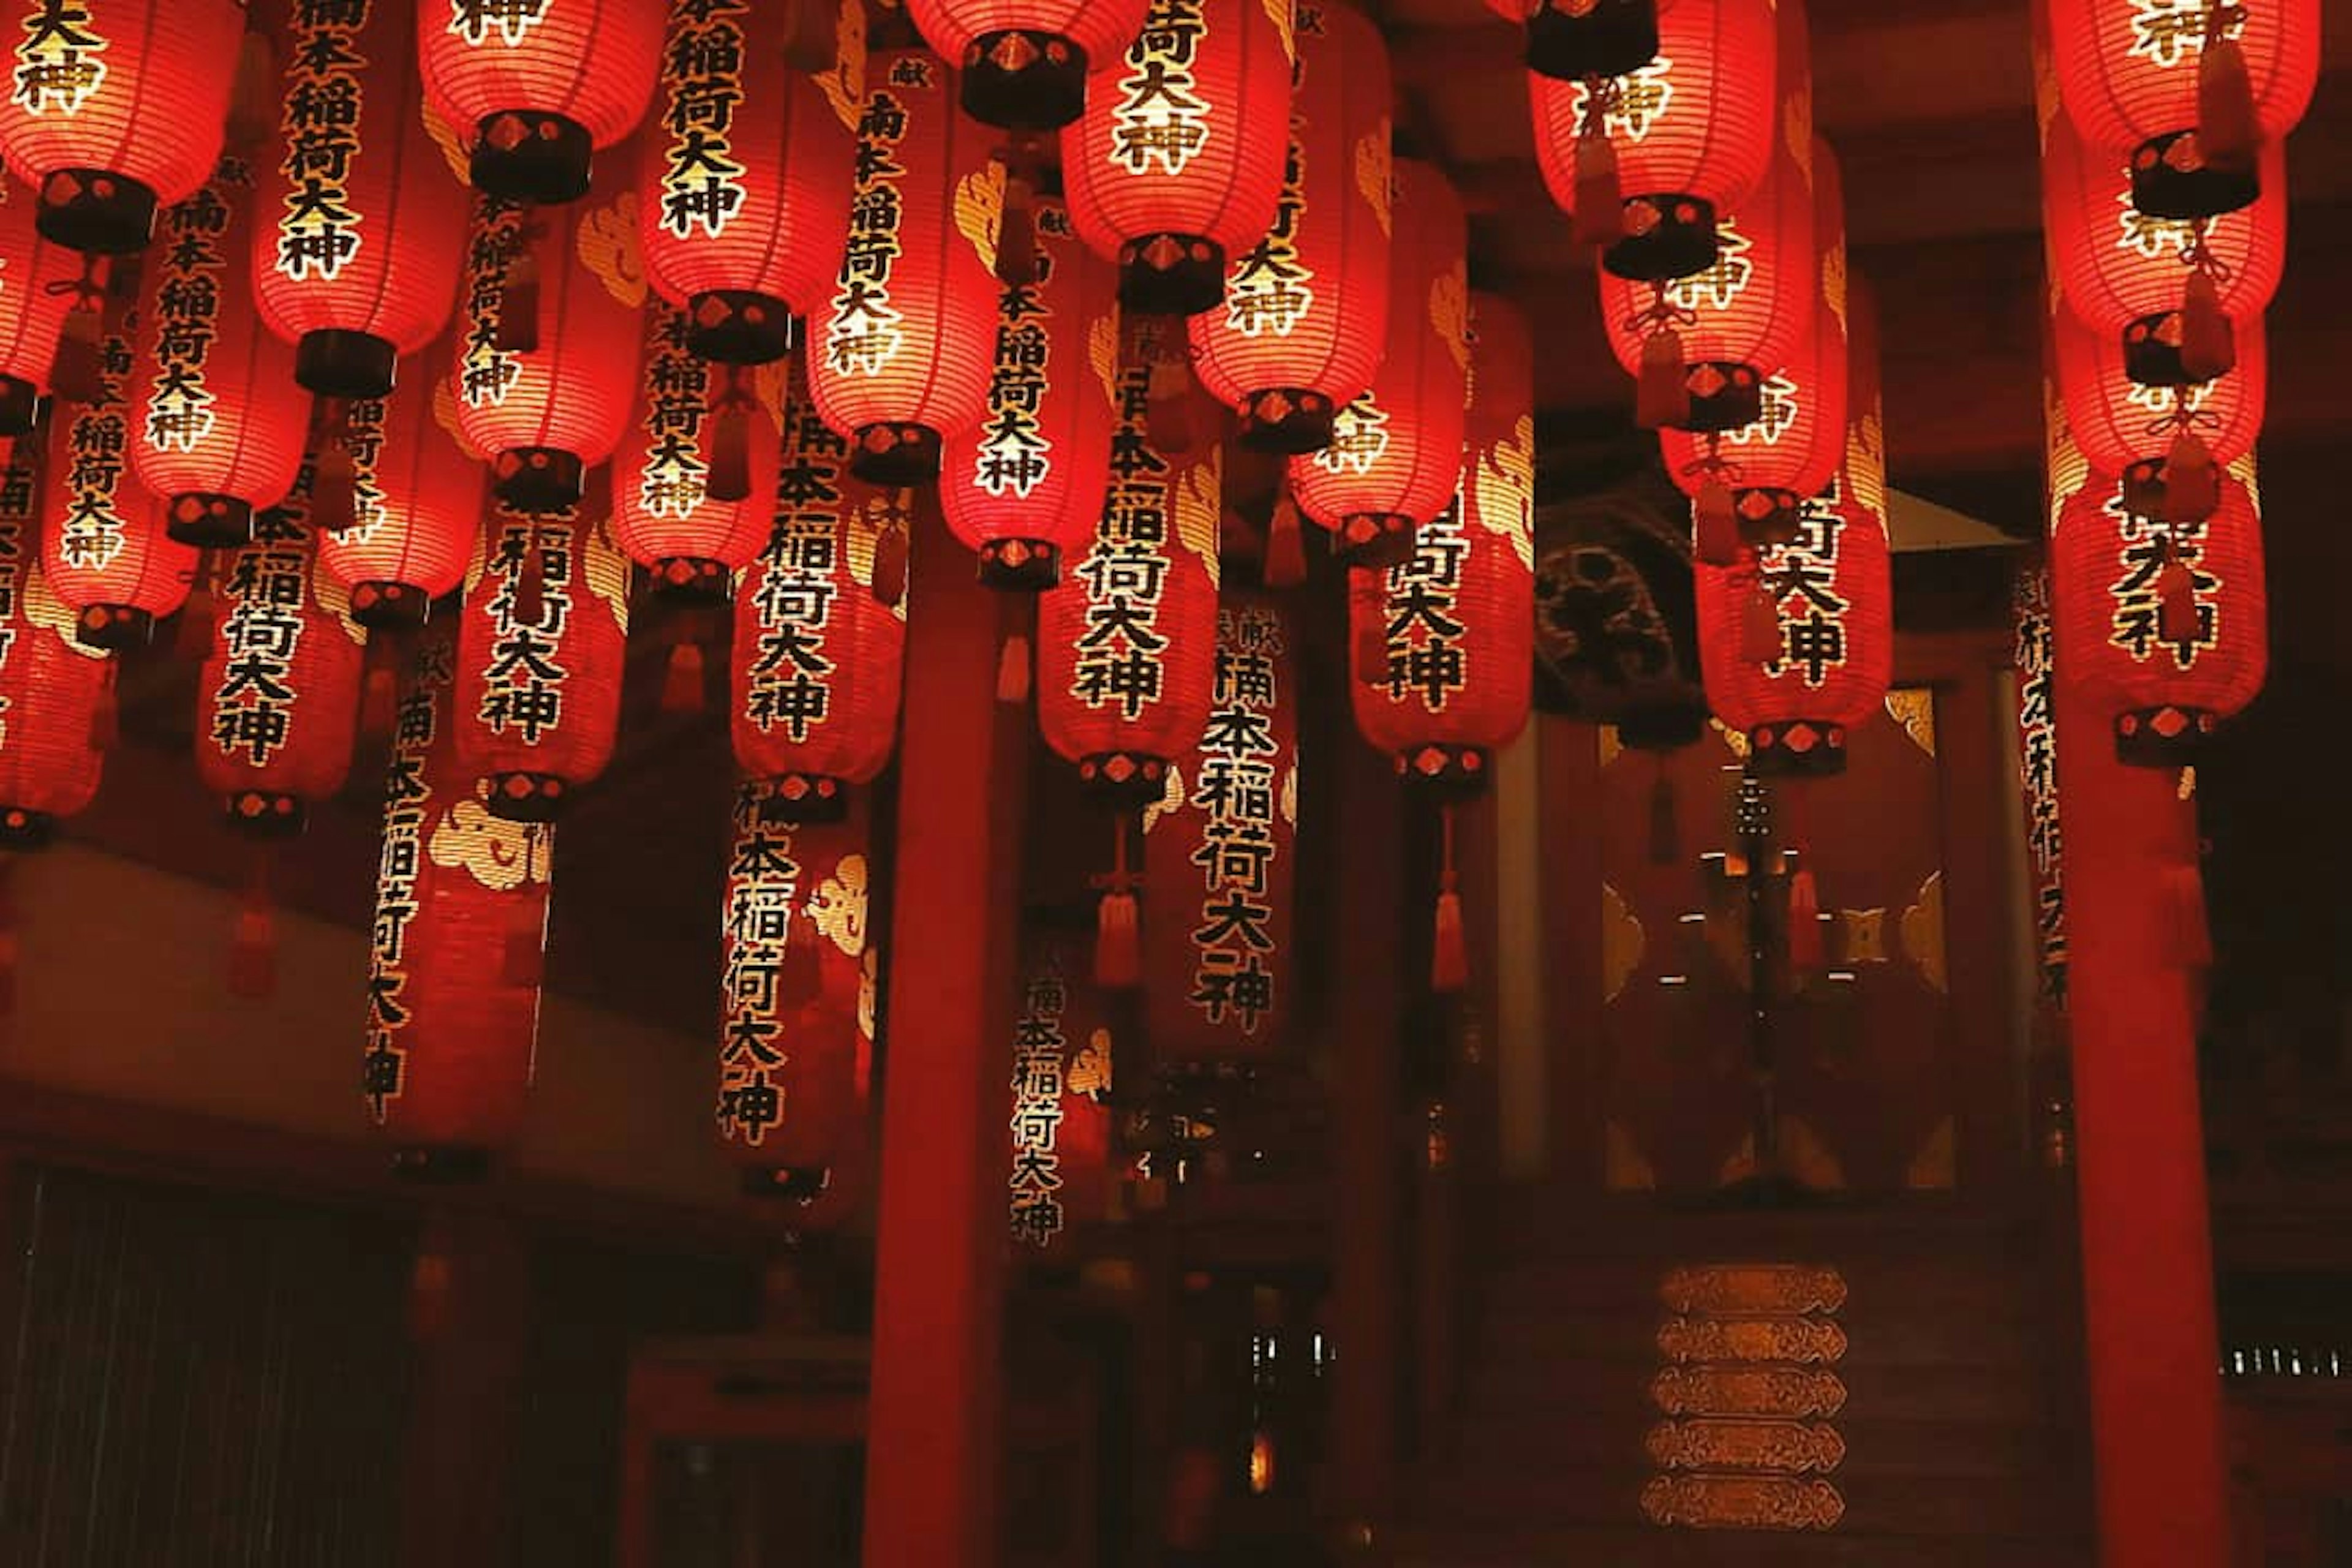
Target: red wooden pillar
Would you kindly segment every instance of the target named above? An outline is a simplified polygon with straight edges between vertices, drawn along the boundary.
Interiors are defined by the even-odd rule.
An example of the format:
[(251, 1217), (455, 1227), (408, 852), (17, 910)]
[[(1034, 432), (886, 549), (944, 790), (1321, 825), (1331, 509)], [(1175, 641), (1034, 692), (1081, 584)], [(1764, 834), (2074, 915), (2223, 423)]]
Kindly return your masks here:
[(889, 1057), (884, 1097), (864, 1560), (870, 1568), (986, 1568), (999, 1558), (996, 1481), (1004, 1422), (1000, 1360), (1007, 1134), (1003, 1106), (1010, 1057), (1003, 1020), (1011, 1015), (1029, 719), (1025, 705), (999, 703), (994, 693), (1000, 606), (944, 526), (927, 490), (915, 532), (912, 578), (920, 606), (910, 618), (905, 678), (888, 1019)]
[(520, 1379), (531, 1329), (532, 1304), (529, 1254), (510, 1220), (484, 1211), (442, 1210), (426, 1216), (419, 1239), (411, 1283), (410, 1324), (416, 1359), (404, 1475), (400, 1562), (404, 1568), (436, 1568), (458, 1563), (503, 1563), (512, 1557), (515, 1527), (510, 1480), (518, 1437)]
[(2189, 1568), (2230, 1561), (2209, 1207), (2195, 1051), (2196, 1027), (2188, 975), (2173, 965), (2162, 889), (2165, 868), (2191, 863), (2195, 828), (2191, 808), (2179, 801), (2174, 773), (2119, 764), (2104, 716), (2071, 691), (2063, 634), (2058, 647), (2058, 763), (2070, 960), (2069, 993), (2088, 1377), (2101, 1561), (2111, 1568)]

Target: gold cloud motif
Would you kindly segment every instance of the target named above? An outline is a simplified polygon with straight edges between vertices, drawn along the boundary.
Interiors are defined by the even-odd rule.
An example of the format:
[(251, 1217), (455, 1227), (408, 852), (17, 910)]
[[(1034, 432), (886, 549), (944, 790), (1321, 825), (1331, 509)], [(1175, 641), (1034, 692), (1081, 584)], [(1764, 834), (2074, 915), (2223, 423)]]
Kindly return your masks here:
[(954, 208), (957, 227), (987, 268), (994, 271), (1004, 204), (1006, 172), (1004, 164), (992, 159), (983, 168), (966, 174), (958, 184)]
[(529, 882), (547, 882), (551, 837), (542, 829), (494, 817), (479, 799), (466, 799), (452, 806), (435, 826), (428, 842), (428, 856), (436, 867), (465, 869), (480, 886), (494, 891), (513, 891)]
[(845, 954), (856, 958), (866, 951), (868, 912), (868, 870), (865, 856), (855, 853), (844, 856), (833, 875), (825, 879), (811, 896), (805, 910), (814, 927)]
[(638, 193), (625, 189), (611, 203), (585, 213), (575, 229), (574, 245), (581, 264), (595, 276), (617, 302), (633, 309), (643, 307), (649, 294), (648, 268), (644, 256), (637, 214)]

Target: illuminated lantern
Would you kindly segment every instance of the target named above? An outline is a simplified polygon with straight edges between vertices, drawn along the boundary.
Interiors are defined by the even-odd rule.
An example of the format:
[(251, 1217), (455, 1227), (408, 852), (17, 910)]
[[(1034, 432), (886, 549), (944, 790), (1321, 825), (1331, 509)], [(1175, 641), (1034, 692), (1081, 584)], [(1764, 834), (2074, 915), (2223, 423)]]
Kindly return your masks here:
[[(654, 289), (688, 310), (691, 352), (725, 363), (757, 363), (779, 359), (793, 346), (793, 311), (814, 310), (834, 285), (854, 183), (854, 132), (860, 106), (836, 70), (814, 79), (787, 64), (786, 50), (744, 39), (755, 8), (752, 0), (707, 0), (673, 8), (656, 121), (644, 136), (639, 210), (646, 262)], [(862, 7), (843, 5), (845, 60), (863, 74)]]
[(1136, 38), (1146, 20), (1146, 0), (910, 0), (909, 12), (925, 40), (959, 67), (963, 110), (985, 124), (1022, 130), (1051, 130), (1077, 121), (1088, 97), (1087, 74), (1093, 66), (1112, 67)]
[(632, 193), (600, 191), (554, 215), (485, 197), (467, 245), (467, 273), (457, 313), (458, 348), (452, 365), (458, 421), (466, 441), (492, 454), (494, 489), (505, 504), (534, 513), (558, 512), (579, 501), (588, 468), (605, 461), (618, 446), (636, 384), (645, 327), (640, 315), (648, 293)]
[(159, 207), (185, 198), (205, 181), (221, 150), (246, 19), (242, 0), (16, 0), (8, 6), (12, 94), (0, 106), (0, 151), (12, 173), (41, 193), (40, 230), (57, 242), (92, 255), (136, 252), (148, 244)]
[[(1739, 209), (1766, 174), (1782, 98), (1777, 78), (1779, 45), (1772, 0), (1660, 0), (1658, 47), (1649, 62), (1617, 77), (1569, 81), (1534, 73), (1528, 79), (1538, 161), (1554, 202), (1588, 235), (1610, 240), (1601, 258), (1608, 270), (1622, 278), (1648, 282), (1686, 276), (1716, 264), (1718, 218)], [(1596, 167), (1613, 169), (1614, 179), (1588, 177)], [(1587, 209), (1621, 202), (1621, 212)]]
[[(2208, 0), (2048, 0), (2051, 50), (2065, 108), (2089, 145), (2129, 155), (2136, 206), (2155, 217), (2194, 218), (2224, 213), (2252, 201), (2260, 187), (2255, 151), (2261, 142), (2281, 138), (2303, 117), (2315, 85), (2322, 50), (2321, 0), (2252, 0), (2245, 5)], [(2214, 52), (2210, 41), (2218, 35), (2227, 47)]]
[(424, 349), (448, 321), (462, 262), (468, 199), (448, 178), (415, 73), (407, 68), (411, 12), (425, 0), (355, 0), (297, 7), (287, 47), (280, 126), (265, 156), (275, 173), (263, 180), (257, 210), (276, 218), (255, 226), (252, 266), (257, 301), (268, 327), (297, 345), (296, 378), (304, 388), (328, 397), (382, 397), (394, 384), (396, 358)]
[(40, 576), (30, 532), (39, 475), (28, 458), (11, 461), (0, 474), (0, 848), (19, 850), (41, 847), (51, 841), (58, 823), (88, 807), (99, 785), (102, 761), (98, 723), (110, 695), (113, 661), (75, 640), (72, 613), (57, 600)]
[(772, 534), (738, 582), (731, 652), (731, 734), (735, 755), (746, 776), (773, 784), (774, 810), (807, 819), (840, 815), (851, 786), (867, 784), (882, 771), (895, 748), (906, 636), (906, 531), (912, 502), (906, 490), (879, 488), (853, 477), (848, 444), (829, 430), (803, 393), (788, 404)]
[(1299, 7), (1297, 18), (1297, 78), (1287, 159), (1273, 226), (1231, 262), (1223, 309), (1194, 315), (1189, 324), (1194, 367), (1208, 391), (1243, 414), (1242, 440), (1255, 448), (1297, 454), (1318, 449), (1331, 438), (1338, 408), (1370, 386), (1387, 344), (1391, 268), (1391, 71), (1385, 44), (1373, 23), (1344, 5), (1326, 0)]
[(1488, 0), (1489, 7), (1511, 22), (1526, 26), (1528, 68), (1544, 77), (1570, 81), (1625, 76), (1654, 60), (1660, 47), (1659, 0)]
[(988, 416), (978, 428), (947, 442), (939, 500), (950, 531), (981, 556), (982, 578), (994, 586), (1039, 590), (1058, 582), (1064, 557), (1090, 542), (1108, 483), (1111, 437), (1116, 414), (1119, 322), (1113, 268), (1076, 240), (1063, 205), (1041, 200), (1034, 212), (1040, 264), (1034, 281), (1005, 286), (1001, 292)]
[(1196, 744), (1176, 759), (1159, 802), (1144, 810), (1144, 875), (1154, 914), (1142, 934), (1146, 1028), (1157, 1060), (1181, 1063), (1265, 1058), (1286, 1039), (1297, 983), (1294, 927), (1297, 881), (1300, 689), (1297, 628), (1272, 597), (1242, 595), (1228, 599), (1217, 611), (1210, 714)]
[(471, 129), (469, 178), (477, 189), (494, 198), (540, 204), (568, 204), (588, 194), (592, 152), (610, 148), (635, 128), (646, 110), (662, 58), (668, 10), (663, 0), (415, 0), (415, 47), (427, 92), (454, 127)]
[(1533, 338), (1525, 313), (1503, 296), (1475, 290), (1471, 296), (1471, 376), (1460, 504), (1475, 524), (1501, 538), (1526, 535), (1532, 552), (1535, 462)]
[(1669, 477), (1700, 505), (1699, 511), (1727, 509), (1741, 538), (1752, 542), (1784, 541), (1795, 528), (1798, 505), (1831, 482), (1845, 452), (1849, 417), (1846, 248), (1842, 189), (1833, 158), (1825, 142), (1814, 141), (1816, 239), (1815, 305), (1789, 357), (1759, 384), (1758, 417), (1738, 428), (1699, 436), (1670, 428), (1659, 431), (1661, 451)]
[(717, 1123), (720, 1142), (749, 1194), (812, 1197), (825, 1188), (833, 1165), (858, 1142), (866, 1112), (880, 953), (868, 936), (870, 864), (863, 810), (836, 824), (789, 822), (767, 810), (771, 790), (752, 784), (738, 791), (722, 914), (722, 994)]
[(2231, 323), (2260, 316), (2277, 288), (2284, 268), (2288, 213), (2283, 147), (2274, 142), (2263, 153), (2264, 194), (2242, 208), (2207, 219), (2181, 220), (2147, 216), (2132, 205), (2129, 171), (2123, 156), (2086, 147), (2067, 116), (2059, 112), (2044, 130), (2043, 207), (2053, 274), (2074, 314), (2088, 326), (2123, 337), (2127, 369), (2137, 382), (2176, 385), (2225, 374), (2231, 364)]
[(41, 555), (44, 575), (59, 598), (77, 612), (78, 636), (89, 646), (116, 651), (145, 644), (155, 619), (178, 609), (189, 594), (199, 552), (167, 537), (163, 506), (146, 492), (129, 468), (131, 406), (124, 394), (133, 362), (128, 337), (113, 332), (100, 342), (100, 397), (59, 411), (51, 430), (42, 506)]
[(168, 531), (178, 541), (201, 547), (233, 546), (248, 537), (255, 510), (283, 500), (296, 482), (310, 416), (309, 400), (292, 379), (293, 350), (265, 328), (257, 310), (247, 248), (257, 177), (250, 163), (230, 155), (196, 194), (167, 209), (162, 218), (163, 244), (146, 262), (141, 315), (141, 358), (131, 394), (138, 431), (131, 448), (132, 466), (148, 490), (165, 499)]
[(503, 821), (487, 810), (471, 772), (457, 757), (457, 712), (452, 647), (441, 637), (420, 649), (415, 679), (401, 698), (389, 770), (372, 945), (362, 1089), (373, 1121), (393, 1143), (395, 1169), (415, 1176), (478, 1179), (520, 1132), (534, 1067), (553, 839), (551, 827)]
[(2260, 690), (2267, 672), (2268, 627), (2261, 521), (2253, 497), (2233, 479), (2223, 479), (2221, 505), (2202, 521), (2170, 523), (2132, 512), (2118, 493), (2095, 482), (2065, 502), (2052, 546), (2057, 614), (2065, 626), (2058, 679), (2095, 696), (2113, 717), (2117, 756), (2126, 763), (2168, 768), (2193, 761), (2220, 721), (2238, 713)]
[(1292, 7), (1279, 0), (1153, 0), (1139, 35), (1121, 58), (1098, 62), (1083, 117), (1061, 133), (1061, 176), (1077, 233), (1097, 254), (1119, 262), (1122, 305), (1141, 313), (1187, 315), (1213, 309), (1223, 300), (1228, 258), (1257, 242), (1276, 222), (1292, 101)]
[(1467, 383), (1466, 229), (1460, 203), (1441, 171), (1432, 164), (1406, 159), (1395, 164), (1396, 213), (1400, 231), (1391, 258), (1387, 349), (1370, 385), (1338, 409), (1330, 441), (1319, 450), (1290, 459), (1289, 478), (1301, 510), (1334, 534), (1334, 549), (1353, 565), (1390, 565), (1412, 554), (1413, 530), (1449, 504), (1460, 479)]
[(2259, 317), (2242, 323), (2236, 331), (2236, 369), (2210, 381), (2186, 386), (2147, 386), (2131, 379), (2122, 342), (2087, 328), (2062, 310), (2053, 324), (2059, 382), (2068, 430), (2093, 470), (2123, 477), (2143, 512), (2163, 512), (2167, 504), (2154, 498), (2176, 460), (2200, 471), (2192, 487), (2211, 494), (2212, 477), (2251, 450), (2262, 426), (2266, 392), (2267, 358), (2265, 334)]
[(1108, 998), (1085, 977), (1082, 958), (1068, 942), (1033, 934), (1025, 946), (1020, 1005), (1013, 1026), (1007, 1223), (1016, 1254), (1055, 1262), (1071, 1258), (1087, 1231), (1115, 1217), (1117, 1196), (1110, 1159), (1115, 1063)]
[(1751, 201), (1713, 226), (1720, 246), (1712, 263), (1674, 280), (1641, 283), (1604, 271), (1599, 279), (1603, 322), (1620, 364), (1638, 378), (1641, 423), (1707, 432), (1734, 430), (1763, 416), (1763, 383), (1790, 362), (1804, 334), (1813, 329), (1820, 296), (1811, 145), (1801, 155), (1779, 153)]
[[(691, 326), (686, 311), (659, 308), (649, 312), (646, 351), (635, 415), (614, 465), (614, 537), (635, 561), (649, 569), (657, 590), (723, 602), (735, 574), (758, 553), (771, 534), (780, 447), (774, 410), (766, 402), (697, 357), (690, 350)], [(732, 468), (731, 479), (717, 482), (718, 489), (741, 488), (739, 500), (714, 496), (713, 464)]]
[[(425, 622), (433, 602), (458, 589), (479, 547), (484, 488), (481, 466), (462, 458), (435, 417), (435, 382), (420, 377), (386, 398), (359, 400), (348, 405), (340, 439), (355, 469), (351, 523), (339, 531), (322, 531), (318, 544), (322, 566), (347, 591), (352, 619), (370, 628), (414, 627)], [(297, 494), (306, 509), (316, 464), (308, 464)]]
[(608, 527), (584, 503), (562, 514), (528, 514), (496, 507), (488, 520), (480, 559), (469, 572), (458, 643), (458, 756), (484, 782), (488, 810), (510, 821), (550, 821), (609, 763), (615, 741), (628, 621), (630, 563), (611, 539)]
[(0, 437), (31, 433), (49, 386), (52, 364), (68, 316), (82, 300), (83, 260), (77, 253), (37, 233), (36, 204), (11, 180), (0, 179)]
[(978, 426), (987, 411), (996, 321), (995, 250), (1005, 175), (991, 156), (992, 142), (954, 102), (948, 68), (922, 48), (879, 51), (869, 63), (867, 96), (858, 127), (858, 177), (840, 270), (825, 313), (808, 374), (816, 406), (830, 426), (852, 437), (855, 471), (877, 484), (926, 484), (939, 474), (941, 440)]

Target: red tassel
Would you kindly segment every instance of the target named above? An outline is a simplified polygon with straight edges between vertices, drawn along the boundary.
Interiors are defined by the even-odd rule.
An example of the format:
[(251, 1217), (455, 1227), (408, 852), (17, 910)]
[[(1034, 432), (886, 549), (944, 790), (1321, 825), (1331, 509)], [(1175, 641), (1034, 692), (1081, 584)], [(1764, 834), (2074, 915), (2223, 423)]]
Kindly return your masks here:
[(1142, 984), (1139, 931), (1139, 908), (1129, 863), (1128, 824), (1123, 818), (1116, 821), (1114, 865), (1097, 905), (1097, 927), (1094, 965), (1096, 984), (1109, 989), (1133, 989)]
[(67, 314), (50, 367), (50, 384), (57, 396), (68, 402), (87, 405), (100, 402), (105, 395), (102, 347), (103, 323), (100, 310), (88, 301)]
[(1035, 280), (1037, 272), (1037, 250), (1033, 207), (1034, 193), (1032, 178), (1024, 172), (1016, 172), (1008, 161), (996, 257), (996, 277), (1007, 288), (1026, 286)]
[(1589, 132), (1581, 135), (1576, 143), (1571, 236), (1574, 244), (1595, 247), (1610, 247), (1624, 237), (1622, 195), (1618, 161), (1612, 142), (1606, 134)]
[(1463, 912), (1454, 862), (1454, 826), (1453, 811), (1449, 807), (1442, 813), (1442, 841), (1440, 887), (1434, 908), (1430, 984), (1433, 992), (1443, 995), (1457, 993), (1468, 984), (1469, 971)]
[(1010, 704), (1020, 704), (1028, 700), (1031, 686), (1031, 642), (1025, 631), (1013, 630), (1007, 632), (1001, 642), (995, 691), (998, 701)]
[(2206, 37), (2200, 63), (2198, 84), (2198, 146), (2207, 165), (2241, 174), (2254, 169), (2262, 140), (2255, 96), (2242, 50), (2236, 40), (2216, 36), (2217, 28)]
[(247, 1001), (266, 998), (274, 993), (276, 983), (277, 932), (267, 859), (259, 861), (246, 891), (236, 920), (229, 965), (228, 984), (231, 994)]
[(360, 721), (362, 734), (372, 742), (383, 741), (392, 736), (397, 713), (396, 681), (393, 668), (378, 663), (367, 670), (363, 683)]
[(1801, 972), (1814, 972), (1825, 966), (1825, 952), (1817, 889), (1811, 869), (1801, 867), (1791, 879), (1788, 904), (1788, 951), (1790, 968)]
[(1649, 858), (1653, 865), (1669, 866), (1679, 862), (1681, 855), (1675, 787), (1662, 754), (1658, 759), (1656, 773), (1651, 788), (1649, 805)]
[(1698, 559), (1706, 564), (1725, 569), (1737, 564), (1741, 542), (1735, 500), (1729, 486), (1718, 476), (1710, 476), (1702, 487), (1694, 507), (1694, 549)]
[(785, 59), (792, 68), (807, 75), (821, 76), (834, 68), (839, 48), (837, 10), (824, 0), (789, 0), (782, 8), (786, 25), (782, 43)]
[(669, 650), (658, 710), (665, 713), (686, 714), (701, 712), (706, 705), (705, 654), (699, 644), (688, 637), (681, 637)]
[(2201, 268), (2191, 272), (2185, 286), (2180, 319), (2181, 337), (2179, 354), (2183, 372), (2191, 382), (2205, 383), (2233, 371), (2236, 362), (2232, 323), (2221, 309), (2217, 285), (2210, 273)]
[(1195, 439), (1191, 413), (1192, 375), (1188, 363), (1178, 353), (1156, 358), (1150, 365), (1148, 391), (1147, 429), (1153, 447), (1165, 456), (1190, 452)]
[(495, 342), (498, 352), (514, 354), (536, 353), (541, 342), (541, 269), (536, 251), (537, 223), (526, 213), (518, 238), (516, 250), (508, 265), (499, 302)]
[(823, 933), (818, 930), (814, 917), (804, 910), (794, 910), (787, 923), (785, 945), (778, 982), (786, 1006), (803, 1007), (819, 1001), (823, 984), (822, 963)]
[(751, 398), (731, 370), (710, 407), (711, 426), (705, 488), (709, 499), (730, 504), (749, 499), (751, 489), (750, 454)]
[(338, 434), (320, 446), (313, 466), (310, 506), (310, 521), (317, 529), (331, 534), (343, 533), (355, 525), (358, 479), (355, 459)]
[(2178, 524), (2199, 524), (2210, 518), (2221, 504), (2220, 477), (2208, 445), (2192, 430), (2183, 430), (2175, 437), (2165, 465), (2162, 514), (2167, 522)]
[(1646, 430), (1685, 426), (1691, 414), (1681, 335), (1672, 327), (1661, 326), (1644, 339), (1636, 390), (1636, 424)]
[(1389, 677), (1389, 645), (1384, 614), (1375, 614), (1355, 618), (1354, 633), (1351, 642), (1351, 656), (1356, 680), (1366, 688), (1385, 685)]
[(1279, 489), (1270, 516), (1263, 574), (1266, 586), (1276, 588), (1292, 588), (1305, 583), (1307, 571), (1302, 522), (1298, 508), (1286, 480)]
[(1741, 629), (1741, 662), (1763, 668), (1779, 662), (1785, 649), (1778, 602), (1764, 583), (1759, 573), (1754, 591), (1746, 599)]
[(513, 587), (513, 615), (521, 624), (536, 626), (544, 623), (546, 613), (545, 587), (546, 567), (544, 552), (536, 540), (537, 530), (534, 525), (532, 542), (519, 565)]
[(111, 752), (120, 739), (120, 714), (117, 687), (120, 662), (110, 658), (92, 710), (89, 742), (90, 750), (102, 753)]
[(874, 562), (870, 594), (882, 605), (894, 607), (902, 602), (907, 592), (908, 574), (908, 542), (904, 528), (892, 525), (878, 531), (874, 542)]
[(542, 848), (543, 837), (537, 830), (526, 829), (524, 878), (517, 890), (509, 895), (503, 942), (501, 977), (509, 986), (536, 990), (543, 984), (547, 938), (548, 902), (535, 889), (541, 878), (534, 860)]
[(268, 35), (259, 31), (247, 31), (243, 37), (237, 59), (226, 130), (227, 146), (248, 153), (257, 148), (278, 126), (280, 116), (280, 83)]
[(2164, 912), (2164, 961), (2170, 968), (2199, 972), (2210, 968), (2214, 959), (2201, 874), (2196, 865), (2183, 865), (2165, 868), (2159, 889)]
[(2200, 623), (2193, 575), (2167, 542), (2164, 563), (2158, 575), (2159, 638), (2166, 643), (2179, 647), (2192, 647), (2198, 640)]
[(213, 589), (212, 558), (208, 553), (201, 556), (195, 568), (191, 591), (179, 612), (174, 635), (174, 655), (186, 662), (201, 665), (212, 650), (214, 633), (215, 596)]

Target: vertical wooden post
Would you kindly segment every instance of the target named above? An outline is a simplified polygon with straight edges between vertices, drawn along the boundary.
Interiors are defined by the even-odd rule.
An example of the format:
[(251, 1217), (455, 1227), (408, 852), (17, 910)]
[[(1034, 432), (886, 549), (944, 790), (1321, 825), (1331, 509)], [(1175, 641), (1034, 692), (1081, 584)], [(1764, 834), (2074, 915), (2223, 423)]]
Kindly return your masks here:
[(2168, 963), (2162, 877), (2193, 855), (2193, 816), (2177, 797), (2174, 773), (2119, 764), (2104, 715), (2072, 691), (2061, 616), (2057, 689), (2060, 795), (2070, 960), (2069, 985), (2087, 1358), (2101, 1561), (2111, 1568), (2223, 1563), (2230, 1560), (2210, 1224), (2192, 1007), (2188, 976)]
[(441, 1568), (454, 1563), (505, 1563), (513, 1557), (512, 1465), (517, 1447), (520, 1382), (534, 1308), (528, 1252), (511, 1220), (482, 1211), (442, 1210), (427, 1216), (420, 1236), (411, 1283), (410, 1326), (416, 1356), (405, 1456), (399, 1562), (406, 1568)]
[(1005, 1091), (1026, 765), (1031, 742), (1029, 709), (995, 700), (997, 604), (928, 502), (917, 522), (912, 576), (919, 608), (910, 620), (903, 716), (879, 1208), (864, 1559), (870, 1568), (988, 1568), (1000, 1555), (996, 1491), (1004, 1417), (1000, 1352), (1004, 1262)]

